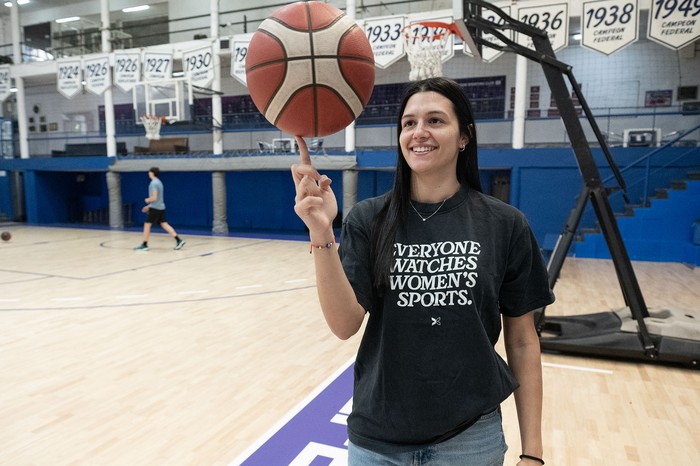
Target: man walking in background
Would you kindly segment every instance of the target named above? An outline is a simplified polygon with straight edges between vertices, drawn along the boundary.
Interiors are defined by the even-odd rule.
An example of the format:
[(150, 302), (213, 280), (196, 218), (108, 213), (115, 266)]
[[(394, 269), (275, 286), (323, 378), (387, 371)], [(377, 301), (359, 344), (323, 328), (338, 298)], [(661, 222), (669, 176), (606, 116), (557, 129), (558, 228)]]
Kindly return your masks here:
[(143, 228), (143, 244), (133, 249), (140, 251), (149, 251), (148, 242), (150, 237), (151, 227), (154, 223), (158, 224), (175, 239), (176, 243), (174, 249), (179, 250), (185, 245), (185, 241), (180, 238), (174, 228), (167, 223), (165, 213), (164, 190), (164, 186), (158, 176), (160, 171), (158, 167), (151, 167), (148, 174), (151, 181), (148, 188), (149, 197), (144, 200), (147, 205), (142, 208), (142, 212), (149, 214)]

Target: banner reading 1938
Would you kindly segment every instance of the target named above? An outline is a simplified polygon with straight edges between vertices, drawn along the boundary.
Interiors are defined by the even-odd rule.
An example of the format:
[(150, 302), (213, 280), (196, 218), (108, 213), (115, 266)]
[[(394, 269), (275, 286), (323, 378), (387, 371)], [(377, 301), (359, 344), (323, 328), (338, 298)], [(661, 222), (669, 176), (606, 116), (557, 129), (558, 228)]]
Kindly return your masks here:
[(639, 9), (637, 0), (596, 0), (582, 2), (581, 25), (582, 37), (581, 46), (609, 55), (636, 41), (638, 37)]

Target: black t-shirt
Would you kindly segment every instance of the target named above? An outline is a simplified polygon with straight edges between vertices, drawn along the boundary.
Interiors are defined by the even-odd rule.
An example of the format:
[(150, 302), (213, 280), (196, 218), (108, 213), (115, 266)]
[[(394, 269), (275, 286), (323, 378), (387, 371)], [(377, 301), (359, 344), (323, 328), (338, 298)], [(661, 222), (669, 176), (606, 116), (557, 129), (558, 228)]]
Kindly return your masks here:
[[(355, 205), (344, 222), (340, 252), (344, 269), (360, 303), (369, 314), (365, 332), (356, 358), (353, 409), (348, 421), (349, 440), (362, 447), (379, 452), (409, 451), (439, 441), (488, 410), (496, 407), (517, 388), (517, 382), (494, 348), (501, 331), (501, 315), (518, 316), (553, 302), (545, 265), (537, 244), (522, 212), (496, 199), (465, 187), (445, 203), (434, 216), (424, 221), (410, 208), (406, 224), (398, 230), (394, 245), (394, 254), (389, 286), (380, 297), (372, 285), (370, 249), (370, 225), (386, 200), (385, 196), (365, 200)], [(440, 204), (413, 203), (424, 218), (436, 211)]]

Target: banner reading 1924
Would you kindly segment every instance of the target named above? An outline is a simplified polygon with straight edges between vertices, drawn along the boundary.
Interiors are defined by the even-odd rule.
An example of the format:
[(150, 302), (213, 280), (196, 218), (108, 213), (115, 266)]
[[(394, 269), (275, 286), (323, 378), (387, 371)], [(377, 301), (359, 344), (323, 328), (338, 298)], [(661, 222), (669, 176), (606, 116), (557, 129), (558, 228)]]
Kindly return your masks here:
[(82, 91), (82, 84), (81, 63), (81, 59), (60, 59), (56, 61), (57, 71), (57, 90), (67, 98), (71, 98)]

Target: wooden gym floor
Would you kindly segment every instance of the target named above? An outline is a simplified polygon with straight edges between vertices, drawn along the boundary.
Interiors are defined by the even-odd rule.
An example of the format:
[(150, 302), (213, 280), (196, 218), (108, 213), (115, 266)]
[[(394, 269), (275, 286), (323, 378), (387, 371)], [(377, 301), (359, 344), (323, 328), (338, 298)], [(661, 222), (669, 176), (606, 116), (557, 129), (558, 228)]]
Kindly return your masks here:
[[(325, 326), (316, 299), (312, 261), (305, 242), (186, 235), (187, 245), (180, 251), (171, 250), (175, 242), (155, 228), (149, 253), (131, 251), (142, 239), (138, 232), (3, 225), (14, 235), (10, 242), (0, 242), (0, 465), (227, 465), (350, 358), (359, 344), (359, 335), (344, 343), (332, 336)], [(700, 372), (679, 368), (571, 356), (544, 354), (544, 456), (549, 466), (606, 465), (696, 465), (700, 456)], [(558, 301), (547, 310), (552, 316), (604, 311), (624, 305), (611, 261), (568, 258), (555, 291)], [(648, 306), (700, 310), (700, 270), (676, 263), (633, 263)], [(514, 464), (520, 451), (512, 397), (504, 405), (504, 423), (509, 449), (506, 464)]]

